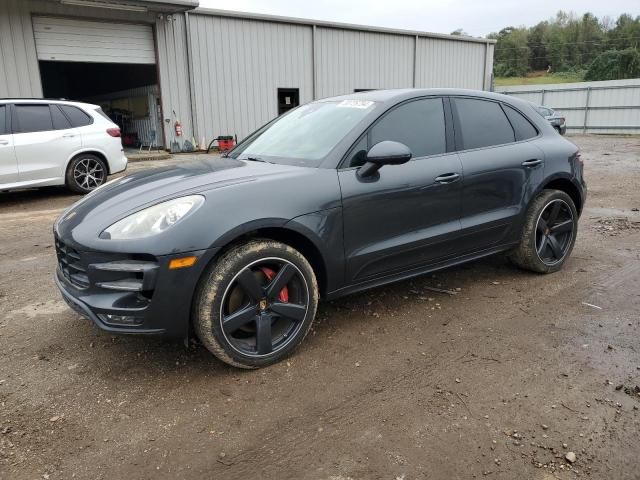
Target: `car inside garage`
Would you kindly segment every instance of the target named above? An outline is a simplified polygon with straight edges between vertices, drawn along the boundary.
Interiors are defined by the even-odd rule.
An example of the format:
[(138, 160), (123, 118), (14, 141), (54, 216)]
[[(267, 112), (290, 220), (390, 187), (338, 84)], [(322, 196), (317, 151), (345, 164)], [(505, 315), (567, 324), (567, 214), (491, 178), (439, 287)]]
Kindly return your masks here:
[(32, 21), (44, 98), (64, 99), (98, 104), (109, 117), (121, 128), (123, 145), (128, 148), (163, 148), (163, 142), (159, 87), (153, 26), (146, 24), (99, 21), (47, 16), (33, 16)]

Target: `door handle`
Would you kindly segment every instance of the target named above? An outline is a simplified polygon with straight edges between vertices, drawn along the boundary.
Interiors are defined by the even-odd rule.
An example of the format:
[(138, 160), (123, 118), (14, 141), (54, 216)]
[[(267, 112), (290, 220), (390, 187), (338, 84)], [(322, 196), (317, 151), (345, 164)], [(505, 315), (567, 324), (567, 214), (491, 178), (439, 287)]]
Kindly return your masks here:
[(70, 134), (66, 134), (62, 135), (62, 138), (71, 138), (75, 137), (75, 134), (74, 134), (68, 133)]
[(542, 162), (542, 160), (538, 159), (529, 159), (531, 160), (527, 160), (522, 163), (522, 166), (529, 167), (534, 167), (540, 165)]
[(8, 145), (9, 143), (9, 141), (8, 140), (4, 140), (0, 139), (0, 145)]
[(460, 178), (460, 175), (456, 173), (448, 173), (439, 176), (435, 178), (435, 182), (442, 184), (447, 184), (452, 183), (456, 181)]

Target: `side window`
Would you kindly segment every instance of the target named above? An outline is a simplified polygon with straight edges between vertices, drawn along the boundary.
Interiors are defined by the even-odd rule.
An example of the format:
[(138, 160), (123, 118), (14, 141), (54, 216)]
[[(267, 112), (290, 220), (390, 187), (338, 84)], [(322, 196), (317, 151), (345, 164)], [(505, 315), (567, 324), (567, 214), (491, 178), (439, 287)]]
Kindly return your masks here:
[(62, 110), (67, 116), (71, 123), (72, 127), (80, 127), (88, 125), (94, 122), (90, 116), (80, 109), (76, 107), (68, 105), (59, 105)]
[(5, 105), (0, 105), (0, 135), (3, 135), (9, 133), (7, 128), (6, 121), (6, 109)]
[(514, 131), (505, 114), (498, 103), (479, 99), (462, 98), (453, 99), (461, 132), (463, 150), (510, 143), (515, 141)]
[(420, 157), (445, 153), (446, 149), (445, 120), (442, 98), (431, 98), (412, 101), (402, 105), (392, 110), (381, 119), (370, 131), (371, 139), (371, 146), (385, 140), (396, 141), (407, 145), (415, 157)]
[(538, 132), (528, 119), (511, 107), (503, 104), (504, 110), (514, 130), (516, 139), (518, 141), (525, 140), (537, 136)]
[(15, 133), (25, 133), (32, 132), (49, 131), (53, 130), (52, 118), (48, 104), (19, 104), (15, 106), (17, 125), (14, 129)]
[(366, 162), (366, 157), (368, 150), (367, 135), (363, 135), (363, 136), (356, 144), (352, 149), (349, 154), (350, 158), (349, 162), (344, 166), (348, 167), (356, 167), (364, 165)]
[(71, 128), (71, 124), (65, 115), (63, 114), (58, 105), (54, 104), (50, 104), (53, 123), (53, 128), (57, 130), (67, 129)]

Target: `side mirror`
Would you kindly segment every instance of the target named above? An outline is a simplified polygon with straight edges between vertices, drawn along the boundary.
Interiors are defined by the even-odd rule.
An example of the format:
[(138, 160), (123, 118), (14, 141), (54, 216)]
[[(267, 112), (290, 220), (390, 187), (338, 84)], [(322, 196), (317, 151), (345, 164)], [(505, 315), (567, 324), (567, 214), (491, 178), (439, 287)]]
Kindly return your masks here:
[(366, 158), (366, 162), (357, 172), (358, 176), (364, 178), (374, 175), (383, 165), (399, 165), (408, 162), (412, 157), (412, 153), (408, 147), (401, 143), (393, 141), (383, 141), (374, 145), (367, 154)]

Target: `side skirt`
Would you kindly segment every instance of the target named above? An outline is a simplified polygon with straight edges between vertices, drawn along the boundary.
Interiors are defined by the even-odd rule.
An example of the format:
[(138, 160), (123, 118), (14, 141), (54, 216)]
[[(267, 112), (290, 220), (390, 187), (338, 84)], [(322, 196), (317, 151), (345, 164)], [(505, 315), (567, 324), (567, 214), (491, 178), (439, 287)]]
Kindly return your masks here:
[(518, 243), (510, 243), (475, 252), (436, 263), (411, 269), (409, 270), (355, 284), (348, 285), (342, 288), (328, 293), (325, 298), (331, 300), (372, 288), (412, 278), (465, 263), (512, 249)]

